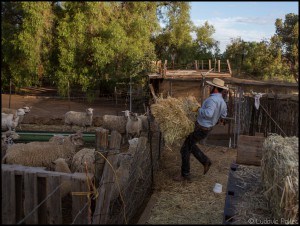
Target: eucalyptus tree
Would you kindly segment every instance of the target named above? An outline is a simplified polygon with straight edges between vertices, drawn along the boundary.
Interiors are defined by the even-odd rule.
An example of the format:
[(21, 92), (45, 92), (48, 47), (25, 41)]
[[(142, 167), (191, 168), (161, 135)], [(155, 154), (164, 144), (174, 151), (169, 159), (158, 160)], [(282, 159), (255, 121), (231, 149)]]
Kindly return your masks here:
[(64, 16), (58, 25), (59, 55), (59, 69), (57, 73), (59, 91), (62, 95), (66, 95), (68, 91), (66, 87), (77, 84), (81, 86), (83, 91), (87, 91), (99, 88), (104, 81), (106, 87), (109, 82), (124, 77), (129, 77), (137, 74), (146, 68), (146, 62), (154, 58), (154, 47), (150, 40), (150, 34), (157, 28), (155, 17), (155, 5), (151, 2), (63, 2), (64, 12)]
[(213, 34), (215, 33), (215, 29), (213, 25), (210, 25), (206, 20), (205, 23), (201, 26), (196, 26), (194, 27), (194, 31), (196, 35), (196, 37), (194, 41), (194, 46), (195, 56), (197, 59), (202, 58), (208, 58), (219, 57), (220, 55), (219, 42), (217, 41), (213, 38)]
[(52, 49), (53, 22), (54, 18), (53, 10), (51, 2), (1, 2), (1, 19), (2, 41), (1, 45), (2, 49), (2, 82), (7, 82), (9, 77), (11, 78), (16, 88), (23, 86), (37, 85), (41, 83), (43, 77), (51, 67), (49, 59)]
[(276, 27), (276, 35), (281, 45), (282, 51), (282, 55), (284, 56), (284, 60), (288, 65), (290, 68), (290, 70), (293, 75), (296, 82), (298, 82), (299, 78), (299, 55), (298, 51), (299, 45), (299, 16), (296, 14), (290, 13), (286, 15), (285, 16), (285, 20), (280, 19), (276, 19), (275, 25)]
[(171, 61), (173, 58), (177, 64), (184, 64), (191, 61), (193, 57), (191, 56), (192, 38), (191, 34), (193, 25), (190, 19), (189, 10), (190, 10), (190, 6), (188, 2), (178, 2), (165, 1), (161, 2), (157, 2), (157, 16), (162, 25), (162, 28), (160, 32), (155, 34), (152, 39), (155, 44), (155, 47), (157, 58), (161, 60), (167, 60)]

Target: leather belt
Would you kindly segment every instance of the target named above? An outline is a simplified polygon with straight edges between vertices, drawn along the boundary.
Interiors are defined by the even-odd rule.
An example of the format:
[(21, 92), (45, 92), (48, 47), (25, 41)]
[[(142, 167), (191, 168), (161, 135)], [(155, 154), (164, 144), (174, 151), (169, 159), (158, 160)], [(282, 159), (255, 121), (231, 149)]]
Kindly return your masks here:
[(208, 131), (212, 130), (213, 127), (204, 127), (202, 126), (197, 122), (195, 123), (197, 128), (203, 130), (204, 131)]

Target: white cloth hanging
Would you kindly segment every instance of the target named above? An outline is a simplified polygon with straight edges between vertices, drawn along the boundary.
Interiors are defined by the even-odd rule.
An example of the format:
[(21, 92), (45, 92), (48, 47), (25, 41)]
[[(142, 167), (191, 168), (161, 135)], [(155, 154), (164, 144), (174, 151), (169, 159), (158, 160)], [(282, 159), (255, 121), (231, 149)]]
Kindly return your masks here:
[(260, 98), (266, 93), (257, 93), (256, 95), (255, 93), (254, 100), (255, 98), (255, 103), (254, 103), (257, 110), (259, 109), (260, 103)]

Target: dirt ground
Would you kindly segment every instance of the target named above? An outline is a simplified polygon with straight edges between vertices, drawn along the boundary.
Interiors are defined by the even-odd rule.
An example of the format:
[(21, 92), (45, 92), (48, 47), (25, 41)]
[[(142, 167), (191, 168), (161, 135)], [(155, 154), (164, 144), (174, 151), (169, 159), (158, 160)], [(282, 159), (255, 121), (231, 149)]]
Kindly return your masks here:
[[(150, 201), (138, 223), (141, 224), (223, 224), (223, 215), (225, 203), (227, 183), (229, 170), (231, 164), (236, 158), (236, 150), (224, 147), (203, 145), (199, 144), (200, 149), (210, 158), (213, 164), (207, 174), (203, 176), (203, 166), (191, 154), (191, 182), (177, 182), (173, 181), (173, 177), (180, 174), (181, 163), (180, 154), (180, 146), (174, 147), (172, 149), (166, 148), (162, 152), (159, 169), (154, 176), (154, 192)], [(212, 191), (216, 182), (222, 184), (222, 193), (218, 194)]]
[[(154, 186), (152, 198), (141, 217), (138, 224), (222, 224), (228, 176), (230, 165), (236, 158), (236, 150), (224, 147), (208, 145), (198, 145), (201, 149), (211, 160), (213, 164), (207, 174), (203, 176), (203, 166), (191, 155), (191, 172), (192, 180), (190, 183), (173, 181), (172, 178), (180, 173), (181, 162), (180, 157), (180, 143), (179, 145), (170, 148), (166, 148), (162, 151), (158, 169), (154, 175)], [(94, 116), (102, 116), (106, 114), (121, 115), (124, 110), (129, 108), (124, 104), (117, 104), (112, 100), (108, 100), (104, 99), (91, 104), (79, 100), (75, 101), (61, 100), (57, 99), (39, 98), (35, 96), (29, 96), (11, 95), (11, 108), (17, 108), (27, 106), (32, 107), (30, 113), (25, 117), (63, 117), (63, 114), (69, 110), (82, 111), (86, 108), (90, 107), (94, 109)], [(2, 103), (2, 107), (9, 107), (9, 95), (1, 94)], [(217, 194), (212, 191), (215, 183), (220, 183), (223, 187), (222, 193)]]

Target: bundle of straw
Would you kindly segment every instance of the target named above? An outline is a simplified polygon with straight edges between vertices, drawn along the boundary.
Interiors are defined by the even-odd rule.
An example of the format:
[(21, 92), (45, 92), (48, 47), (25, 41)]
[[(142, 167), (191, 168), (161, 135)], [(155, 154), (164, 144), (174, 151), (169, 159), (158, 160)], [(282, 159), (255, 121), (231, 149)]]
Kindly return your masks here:
[(194, 123), (196, 119), (197, 113), (193, 112), (190, 110), (196, 106), (200, 106), (195, 97), (191, 96), (179, 99), (174, 98), (170, 97), (164, 98), (158, 98), (155, 104), (152, 104), (150, 108), (153, 115), (157, 121), (163, 134), (165, 141), (167, 145), (172, 145), (175, 141), (179, 141), (185, 138), (190, 133), (194, 130)]
[(278, 135), (273, 134), (266, 139), (263, 145), (262, 164), (261, 163), (262, 171), (262, 181), (266, 196), (270, 203), (270, 207), (274, 217), (278, 219), (280, 223), (288, 224), (297, 222), (299, 217), (298, 210), (299, 205), (298, 184), (299, 175), (298, 166), (299, 157), (298, 156), (298, 137), (288, 137), (284, 138)]

